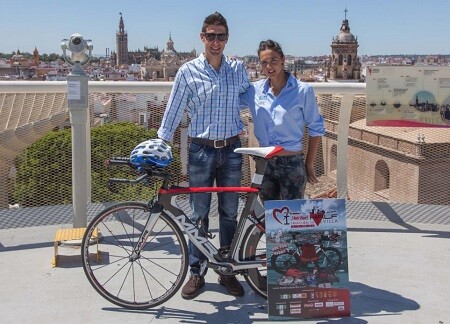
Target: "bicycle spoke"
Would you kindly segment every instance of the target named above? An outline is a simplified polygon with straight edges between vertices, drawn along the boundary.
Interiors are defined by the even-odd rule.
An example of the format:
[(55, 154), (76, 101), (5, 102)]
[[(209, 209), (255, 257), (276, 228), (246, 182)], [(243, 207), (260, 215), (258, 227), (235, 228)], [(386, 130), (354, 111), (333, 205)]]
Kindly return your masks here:
[[(122, 280), (122, 285), (121, 285), (119, 290), (116, 296), (118, 297), (120, 295), (120, 291), (121, 292), (126, 281), (125, 279), (127, 278), (129, 273), (132, 266), (132, 263), (131, 265), (130, 263), (129, 268), (123, 281)], [(134, 290), (134, 284), (133, 286), (133, 292)], [(135, 297), (134, 300), (135, 302)]]
[[(154, 278), (154, 281), (158, 283), (160, 286), (165, 288), (166, 286), (162, 283), (155, 277), (143, 267), (142, 266), (142, 270), (146, 272), (153, 280)], [(171, 272), (171, 274), (173, 274), (175, 276), (178, 274)], [(166, 270), (168, 269), (163, 269)]]
[(114, 261), (104, 265), (100, 265), (94, 269), (93, 268), (93, 272), (97, 271), (103, 268), (103, 267), (107, 267), (119, 262), (122, 261), (122, 260), (128, 258), (126, 257), (115, 256), (119, 258), (118, 260)]
[[(148, 241), (144, 242), (144, 247), (143, 245), (142, 250), (144, 250), (146, 245), (149, 243), (153, 242), (153, 240), (157, 238), (157, 236), (161, 234), (167, 227), (168, 226), (164, 226), (162, 229), (157, 232), (158, 233), (153, 234), (153, 238), (150, 240), (146, 240)], [(158, 247), (162, 247), (162, 245), (158, 245), (160, 246), (155, 246)], [(166, 243), (169, 244), (171, 243)]]
[[(164, 267), (161, 265), (155, 262), (150, 259), (144, 258), (146, 257), (142, 257), (140, 258), (148, 261), (154, 265), (155, 266), (170, 273), (170, 274), (177, 275), (176, 273), (165, 267)], [(167, 259), (168, 258), (164, 259), (167, 260)], [(177, 259), (179, 259), (178, 257)]]
[[(104, 223), (106, 222), (102, 222), (101, 225), (103, 225), (111, 235), (114, 240), (115, 238), (115, 242), (117, 242), (121, 248), (129, 254), (127, 255), (131, 255), (132, 251), (131, 253), (132, 249), (129, 253), (128, 251), (123, 245), (119, 239), (107, 225), (107, 224)], [(103, 240), (106, 242), (111, 242), (111, 245), (115, 245), (114, 244), (112, 241), (109, 241), (109, 237), (103, 237)], [(132, 244), (131, 246), (133, 247)]]
[(125, 264), (120, 268), (112, 275), (111, 276), (111, 277), (102, 284), (104, 286), (105, 285), (112, 279), (123, 269), (124, 269), (127, 264)]
[(147, 289), (151, 299), (153, 297), (152, 294), (149, 283), (146, 276), (144, 272), (145, 272), (154, 279), (155, 279), (155, 281), (159, 283), (142, 265), (140, 260), (137, 261), (140, 267), (140, 269), (142, 273), (142, 277), (144, 278)]

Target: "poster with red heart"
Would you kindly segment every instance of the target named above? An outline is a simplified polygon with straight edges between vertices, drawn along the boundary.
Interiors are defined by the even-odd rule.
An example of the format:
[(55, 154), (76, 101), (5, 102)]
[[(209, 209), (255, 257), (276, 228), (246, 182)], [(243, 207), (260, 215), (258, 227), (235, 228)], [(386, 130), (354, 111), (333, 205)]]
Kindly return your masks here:
[(268, 305), (269, 320), (289, 320), (305, 318), (344, 317), (350, 315), (350, 300), (345, 199), (303, 199), (301, 200), (289, 200), (265, 201), (265, 208), (267, 259)]

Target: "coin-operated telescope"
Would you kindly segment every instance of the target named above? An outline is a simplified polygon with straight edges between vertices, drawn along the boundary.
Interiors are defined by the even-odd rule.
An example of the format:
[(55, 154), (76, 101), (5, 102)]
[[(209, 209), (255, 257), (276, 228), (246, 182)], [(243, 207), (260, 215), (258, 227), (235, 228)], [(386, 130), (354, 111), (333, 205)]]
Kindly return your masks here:
[[(69, 109), (87, 109), (88, 105), (88, 77), (81, 66), (85, 64), (91, 59), (93, 47), (90, 40), (85, 40), (82, 35), (76, 33), (71, 35), (70, 39), (63, 39), (61, 45), (64, 60), (72, 66), (71, 71), (67, 77), (68, 89), (68, 94), (67, 96)], [(70, 57), (68, 56), (67, 49), (71, 52)]]
[[(87, 205), (90, 200), (90, 194), (91, 190), (90, 181), (91, 177), (90, 158), (90, 133), (89, 108), (88, 101), (89, 97), (88, 88), (88, 76), (83, 70), (82, 65), (86, 64), (91, 58), (93, 47), (90, 40), (86, 40), (79, 34), (72, 34), (70, 39), (63, 39), (61, 45), (64, 60), (73, 67), (67, 78), (67, 102), (72, 131), (72, 185), (74, 217), (73, 228), (82, 228), (87, 226)], [(67, 53), (68, 49), (71, 53), (70, 58)]]
[[(63, 51), (63, 57), (66, 62), (72, 65), (83, 65), (87, 63), (91, 58), (93, 46), (91, 43), (91, 40), (85, 40), (80, 34), (76, 33), (71, 35), (70, 39), (62, 39), (61, 47)], [(67, 50), (71, 51), (70, 59), (67, 55)]]

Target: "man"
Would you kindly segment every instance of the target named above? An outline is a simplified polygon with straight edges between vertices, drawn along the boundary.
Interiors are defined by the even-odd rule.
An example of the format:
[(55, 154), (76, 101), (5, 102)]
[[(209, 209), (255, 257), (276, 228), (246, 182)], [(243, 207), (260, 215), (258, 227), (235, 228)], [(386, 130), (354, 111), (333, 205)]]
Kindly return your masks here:
[[(242, 162), (240, 154), (234, 153), (234, 149), (241, 146), (239, 135), (243, 129), (243, 124), (240, 118), (239, 93), (244, 93), (250, 85), (243, 64), (222, 55), (228, 39), (228, 26), (226, 20), (220, 13), (216, 12), (205, 18), (200, 38), (204, 45), (204, 52), (197, 58), (181, 66), (174, 80), (174, 85), (157, 135), (162, 139), (170, 142), (186, 109), (190, 119), (188, 135), (191, 139), (188, 161), (189, 185), (193, 187), (213, 186), (215, 181), (218, 186), (240, 186)], [(230, 245), (237, 226), (238, 193), (218, 193), (220, 247), (226, 247)], [(206, 257), (189, 241), (190, 278), (187, 283), (183, 286), (181, 296), (186, 299), (191, 299), (197, 296), (205, 283), (204, 276), (206, 272)], [(201, 224), (202, 229), (207, 233), (209, 225), (208, 215), (210, 210), (211, 194), (198, 193), (191, 196), (190, 202), (192, 211), (191, 221), (195, 224)], [(225, 286), (229, 293), (236, 296), (242, 296), (245, 291), (235, 276), (219, 275), (219, 283)]]

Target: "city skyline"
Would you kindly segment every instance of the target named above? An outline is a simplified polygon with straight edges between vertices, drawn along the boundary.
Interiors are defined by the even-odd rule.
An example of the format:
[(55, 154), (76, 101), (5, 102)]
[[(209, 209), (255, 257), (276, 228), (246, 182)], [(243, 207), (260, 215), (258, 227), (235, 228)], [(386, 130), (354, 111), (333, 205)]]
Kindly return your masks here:
[[(319, 0), (311, 2), (288, 0), (281, 1), (275, 5), (269, 1), (247, 2), (232, 0), (226, 2), (200, 0), (193, 3), (174, 0), (154, 3), (131, 0), (126, 2), (101, 0), (93, 1), (80, 0), (75, 2), (63, 2), (55, 0), (43, 0), (39, 2), (18, 0), (2, 4), (0, 12), (0, 29), (2, 33), (0, 44), (0, 53), (10, 53), (18, 50), (31, 53), (36, 46), (40, 54), (61, 54), (61, 39), (69, 38), (71, 34), (80, 33), (87, 39), (92, 39), (94, 55), (105, 55), (107, 47), (111, 53), (116, 50), (115, 36), (121, 11), (129, 41), (128, 46), (129, 51), (142, 50), (146, 47), (156, 47), (163, 50), (170, 34), (177, 50), (181, 52), (195, 50), (200, 53), (203, 48), (199, 35), (204, 17), (215, 11), (221, 12), (229, 22), (230, 37), (224, 54), (237, 56), (254, 55), (260, 41), (270, 38), (280, 42), (286, 55), (309, 56), (331, 55), (331, 39), (338, 34), (344, 17), (344, 8), (348, 9), (347, 16), (352, 34), (358, 38), (358, 55), (433, 54), (450, 54), (450, 45), (446, 40), (450, 22), (446, 16), (450, 10), (450, 2), (430, 0), (426, 4), (403, 0), (392, 1), (384, 0), (368, 3), (356, 0), (336, 1)], [(426, 16), (429, 11), (431, 19)]]

